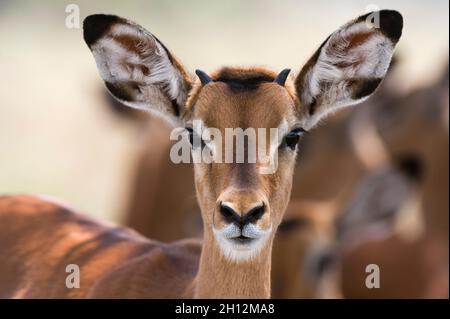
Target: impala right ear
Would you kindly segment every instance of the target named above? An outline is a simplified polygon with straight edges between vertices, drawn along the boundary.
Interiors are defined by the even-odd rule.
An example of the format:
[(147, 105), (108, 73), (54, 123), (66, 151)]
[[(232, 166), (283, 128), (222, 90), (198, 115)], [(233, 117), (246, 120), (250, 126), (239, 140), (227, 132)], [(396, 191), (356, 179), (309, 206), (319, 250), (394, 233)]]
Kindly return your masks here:
[(306, 130), (313, 126), (322, 118), (340, 108), (360, 103), (369, 97), (377, 88), (385, 76), (393, 55), (394, 49), (402, 34), (403, 22), (402, 16), (397, 11), (383, 10), (362, 16), (346, 24), (329, 36), (303, 68), (295, 81), (296, 90), (303, 109), (306, 114), (304, 126)]
[(191, 86), (191, 80), (184, 69), (167, 49), (157, 38), (140, 26), (130, 21), (116, 16), (99, 14), (88, 16), (84, 21), (84, 37), (85, 41), (93, 53), (100, 74), (111, 94), (121, 102), (128, 106), (158, 113), (175, 122), (183, 111)]

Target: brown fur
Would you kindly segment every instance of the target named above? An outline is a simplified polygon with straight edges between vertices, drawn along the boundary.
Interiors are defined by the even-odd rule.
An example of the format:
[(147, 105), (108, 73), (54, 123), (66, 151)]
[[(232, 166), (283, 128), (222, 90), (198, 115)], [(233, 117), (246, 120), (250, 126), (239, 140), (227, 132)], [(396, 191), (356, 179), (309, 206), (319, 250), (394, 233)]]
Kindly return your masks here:
[[(0, 242), (2, 246), (2, 263), (0, 263), (0, 298), (72, 298), (99, 297), (175, 297), (185, 292), (167, 286), (167, 278), (176, 278), (181, 284), (195, 276), (197, 259), (200, 253), (201, 243), (193, 241), (182, 241), (171, 245), (167, 245), (146, 239), (133, 231), (124, 228), (101, 224), (54, 202), (36, 197), (24, 195), (20, 196), (0, 196)], [(65, 267), (70, 264), (77, 264), (80, 268), (81, 280), (79, 289), (68, 289), (65, 284), (67, 274)], [(120, 283), (126, 277), (127, 286), (134, 289), (124, 290)], [(120, 271), (125, 266), (127, 272)], [(142, 270), (147, 275), (141, 276)], [(153, 277), (152, 272), (159, 274)], [(148, 290), (152, 286), (156, 290)], [(156, 295), (151, 291), (158, 291)]]

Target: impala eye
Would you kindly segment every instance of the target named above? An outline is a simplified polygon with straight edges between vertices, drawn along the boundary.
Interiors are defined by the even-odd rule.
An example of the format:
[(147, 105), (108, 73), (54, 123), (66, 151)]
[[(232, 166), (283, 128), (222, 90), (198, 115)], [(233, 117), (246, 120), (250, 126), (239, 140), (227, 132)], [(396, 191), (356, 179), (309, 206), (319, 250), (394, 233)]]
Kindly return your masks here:
[(186, 129), (189, 134), (189, 141), (193, 148), (199, 144), (194, 145), (194, 142), (197, 140), (195, 139), (200, 139), (200, 145), (202, 149), (205, 145), (206, 145), (204, 141), (194, 132), (193, 128), (189, 127), (184, 128)]
[(194, 132), (192, 128), (191, 127), (187, 127), (185, 128), (189, 134), (189, 141), (191, 145), (193, 145), (194, 137)]
[(301, 128), (298, 128), (293, 130), (285, 136), (284, 141), (285, 145), (292, 149), (293, 150), (295, 149), (300, 139), (304, 132), (305, 134), (305, 130)]

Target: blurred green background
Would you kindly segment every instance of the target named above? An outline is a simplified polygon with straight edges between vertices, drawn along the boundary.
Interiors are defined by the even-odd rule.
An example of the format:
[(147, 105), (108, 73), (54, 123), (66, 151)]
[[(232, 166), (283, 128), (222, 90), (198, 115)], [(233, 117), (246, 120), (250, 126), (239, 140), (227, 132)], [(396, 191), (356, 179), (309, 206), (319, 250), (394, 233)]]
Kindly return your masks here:
[(400, 61), (399, 74), (403, 89), (409, 89), (426, 83), (436, 77), (448, 60), (449, 4), (447, 0), (422, 1), (418, 0), (370, 1), (347, 0), (283, 1), (268, 0), (233, 1), (162, 1), (11, 1), (0, 0), (0, 193), (23, 193), (46, 194), (59, 198), (73, 206), (96, 217), (117, 221), (121, 219), (130, 187), (132, 169), (140, 146), (141, 132), (132, 121), (121, 121), (107, 108), (102, 84), (93, 59), (82, 38), (82, 30), (65, 28), (66, 6), (71, 3), (79, 5), (81, 19), (92, 13), (112, 13), (134, 20), (158, 36), (191, 72), (197, 67), (209, 72), (223, 65), (264, 65), (278, 70), (287, 66), (297, 71), (327, 36), (342, 24), (376, 6), (401, 11), (405, 20), (404, 35), (399, 46)]

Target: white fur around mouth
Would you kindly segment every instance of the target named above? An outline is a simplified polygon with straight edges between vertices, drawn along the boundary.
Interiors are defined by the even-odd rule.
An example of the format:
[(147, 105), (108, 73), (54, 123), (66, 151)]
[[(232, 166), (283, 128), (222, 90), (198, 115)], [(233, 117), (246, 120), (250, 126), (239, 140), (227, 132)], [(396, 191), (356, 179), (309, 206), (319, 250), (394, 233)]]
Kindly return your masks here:
[(219, 246), (225, 258), (235, 262), (247, 261), (253, 259), (261, 250), (264, 246), (271, 232), (271, 226), (268, 230), (263, 230), (253, 224), (245, 225), (242, 234), (240, 228), (234, 224), (230, 224), (220, 230), (213, 227), (213, 232)]

